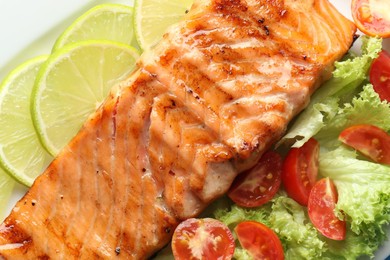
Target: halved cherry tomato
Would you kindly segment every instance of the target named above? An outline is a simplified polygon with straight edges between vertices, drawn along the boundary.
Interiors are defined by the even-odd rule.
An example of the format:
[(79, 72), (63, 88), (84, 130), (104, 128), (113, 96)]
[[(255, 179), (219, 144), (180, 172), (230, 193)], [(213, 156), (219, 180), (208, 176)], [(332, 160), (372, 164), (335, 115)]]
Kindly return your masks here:
[[(370, 70), (370, 81), (372, 84), (374, 89), (379, 95), (382, 101), (386, 99), (390, 103), (390, 55), (386, 50), (382, 50), (379, 55), (372, 63)], [(389, 11), (390, 14), (390, 8)]]
[(390, 17), (389, 13), (390, 7), (390, 1), (386, 0), (352, 0), (351, 8), (354, 21), (358, 28), (364, 33), (371, 36), (377, 36), (385, 38), (390, 36)]
[(298, 148), (291, 148), (288, 153), (283, 164), (282, 177), (282, 182), (287, 193), (290, 197), (302, 205), (307, 206), (309, 195), (311, 190), (317, 179), (318, 167), (319, 143), (313, 138), (311, 138), (302, 146)]
[(339, 136), (339, 140), (345, 144), (357, 150), (374, 161), (379, 163), (390, 164), (390, 135), (386, 132), (380, 128), (373, 125), (362, 124), (349, 127), (342, 131)]
[(265, 259), (280, 260), (284, 259), (283, 247), (277, 235), (269, 228), (263, 224), (255, 221), (245, 221), (240, 223), (236, 226), (234, 230), (242, 247), (247, 250), (250, 255), (255, 259)]
[(333, 182), (328, 178), (323, 178), (317, 182), (313, 187), (310, 194), (308, 204), (308, 214), (311, 221), (315, 227), (320, 233), (329, 238), (335, 240), (344, 240), (346, 233), (346, 222), (340, 219), (336, 216), (334, 211), (338, 198), (337, 190)]
[(257, 207), (262, 205), (272, 199), (280, 187), (281, 181), (282, 158), (277, 152), (269, 151), (263, 155), (255, 167), (241, 174), (236, 178), (228, 192), (228, 196), (238, 205), (244, 207)]
[(175, 260), (202, 259), (214, 259), (227, 260), (232, 258), (234, 252), (235, 246), (233, 235), (227, 226), (218, 220), (210, 218), (197, 219), (193, 218), (184, 221), (175, 229), (172, 240), (172, 249)]

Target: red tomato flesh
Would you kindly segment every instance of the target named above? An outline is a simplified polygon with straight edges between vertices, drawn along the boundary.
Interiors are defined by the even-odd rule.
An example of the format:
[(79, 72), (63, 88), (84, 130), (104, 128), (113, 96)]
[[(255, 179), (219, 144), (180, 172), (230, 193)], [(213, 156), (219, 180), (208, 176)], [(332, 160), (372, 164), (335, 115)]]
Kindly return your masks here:
[(373, 125), (362, 124), (349, 127), (342, 131), (339, 136), (339, 140), (345, 144), (357, 150), (361, 153), (368, 157), (375, 162), (380, 163), (386, 164), (390, 164), (390, 135), (386, 132), (380, 128)]
[(317, 182), (313, 187), (310, 194), (308, 204), (308, 214), (311, 221), (317, 230), (326, 237), (335, 240), (344, 240), (346, 233), (346, 222), (341, 220), (336, 216), (334, 212), (338, 197), (337, 191), (335, 186), (333, 182), (328, 178), (323, 178)]
[[(372, 63), (370, 70), (370, 82), (372, 83), (374, 90), (379, 94), (381, 101), (385, 100), (390, 102), (390, 55), (386, 50), (382, 50), (379, 55)], [(390, 13), (390, 8), (389, 11)]]
[(212, 259), (227, 260), (233, 257), (235, 246), (233, 235), (227, 226), (218, 220), (210, 218), (197, 219), (193, 218), (184, 221), (175, 229), (172, 240), (172, 249), (175, 260), (204, 259)]
[(302, 205), (307, 206), (309, 195), (312, 188), (316, 181), (318, 172), (319, 143), (313, 138), (311, 138), (302, 146), (298, 148), (294, 148), (290, 149), (285, 159), (283, 164), (282, 177), (282, 182), (287, 193), (290, 197)]
[(390, 18), (389, 14), (390, 6), (390, 1), (386, 0), (352, 0), (351, 9), (353, 18), (357, 27), (364, 33), (371, 36), (377, 36), (385, 38), (390, 36)]
[(238, 205), (244, 207), (257, 207), (262, 205), (271, 200), (279, 189), (281, 181), (282, 158), (277, 152), (269, 151), (263, 155), (255, 167), (241, 174), (236, 178), (228, 192), (228, 196)]
[(234, 230), (242, 247), (247, 250), (250, 255), (255, 259), (265, 259), (280, 260), (284, 259), (283, 247), (277, 235), (269, 228), (263, 224), (258, 222), (252, 221), (246, 221), (238, 224)]

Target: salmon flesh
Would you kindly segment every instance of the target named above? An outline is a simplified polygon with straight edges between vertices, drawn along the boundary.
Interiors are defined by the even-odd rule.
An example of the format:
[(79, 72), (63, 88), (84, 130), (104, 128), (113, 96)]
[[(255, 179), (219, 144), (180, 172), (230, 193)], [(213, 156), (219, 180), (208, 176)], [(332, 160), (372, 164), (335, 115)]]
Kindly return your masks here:
[(308, 104), (311, 95), (322, 82), (330, 77), (334, 62), (345, 54), (353, 42), (356, 27), (345, 18), (326, 0), (197, 0), (182, 21), (170, 27), (159, 44), (142, 55), (132, 76), (114, 88), (99, 109), (90, 116), (80, 131), (36, 181), (24, 197), (20, 200), (0, 227), (0, 258), (9, 259), (92, 259), (103, 258), (147, 259), (169, 242), (176, 226), (184, 219), (196, 216), (211, 202), (225, 193), (238, 173), (248, 168), (283, 135), (290, 120)]

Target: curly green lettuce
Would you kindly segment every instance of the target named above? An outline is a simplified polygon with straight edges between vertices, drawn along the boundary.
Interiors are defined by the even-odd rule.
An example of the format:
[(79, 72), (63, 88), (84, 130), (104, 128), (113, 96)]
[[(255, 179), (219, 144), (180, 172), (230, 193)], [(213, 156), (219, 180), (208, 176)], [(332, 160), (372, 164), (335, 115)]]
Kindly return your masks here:
[[(283, 246), (286, 259), (317, 259), (326, 251), (324, 247), (325, 243), (319, 238), (319, 234), (310, 222), (304, 208), (294, 201), (284, 195), (280, 195), (266, 205), (259, 208), (251, 209), (243, 208), (235, 205), (230, 209), (219, 209), (214, 213), (215, 217), (226, 224), (233, 230), (236, 225), (241, 222), (247, 220), (257, 221), (262, 223), (273, 229), (281, 240)], [(244, 253), (239, 243), (234, 255), (235, 259), (250, 259), (249, 255)]]
[(374, 90), (371, 84), (368, 84), (363, 87), (362, 91), (353, 98), (350, 103), (345, 103), (332, 118), (314, 137), (319, 141), (322, 148), (330, 149), (334, 149), (340, 146), (340, 142), (338, 141), (338, 137), (341, 131), (350, 126), (360, 124), (372, 124), (386, 131), (390, 131), (390, 103), (380, 100), (379, 95)]
[(289, 143), (292, 139), (294, 142), (293, 147), (300, 147), (309, 139), (318, 133), (321, 129), (330, 124), (330, 122), (344, 104), (344, 103), (349, 102), (360, 89), (363, 84), (367, 83), (367, 75), (372, 62), (378, 55), (382, 47), (382, 39), (363, 36), (362, 39), (361, 56), (350, 55), (349, 59), (335, 63), (335, 68), (332, 78), (320, 87), (313, 95), (311, 101), (307, 107), (297, 118), (285, 136), (279, 141), (278, 145)]
[(390, 167), (357, 158), (358, 154), (342, 146), (334, 150), (320, 155), (320, 161), (319, 170), (322, 176), (330, 177), (334, 182), (337, 188), (339, 194), (336, 209), (340, 218), (346, 218), (351, 224), (351, 228), (356, 234), (360, 234), (364, 233), (370, 236), (377, 236), (381, 242), (385, 237), (385, 232), (382, 225), (389, 223), (390, 219)]
[[(347, 235), (345, 241), (333, 241), (324, 237), (314, 228), (307, 215), (306, 207), (303, 207), (292, 199), (281, 193), (270, 202), (264, 206), (252, 209), (246, 209), (235, 205), (230, 208), (218, 209), (213, 213), (215, 217), (226, 224), (233, 230), (236, 225), (242, 221), (251, 220), (257, 221), (266, 225), (275, 231), (282, 243), (284, 249), (285, 259), (299, 260), (302, 259), (322, 259), (326, 260), (341, 259), (355, 259), (361, 255), (367, 255), (372, 256), (377, 249), (379, 244), (378, 238), (370, 235), (372, 234), (357, 234), (348, 229)], [(237, 243), (237, 247), (233, 258), (241, 260), (248, 260), (252, 257)]]

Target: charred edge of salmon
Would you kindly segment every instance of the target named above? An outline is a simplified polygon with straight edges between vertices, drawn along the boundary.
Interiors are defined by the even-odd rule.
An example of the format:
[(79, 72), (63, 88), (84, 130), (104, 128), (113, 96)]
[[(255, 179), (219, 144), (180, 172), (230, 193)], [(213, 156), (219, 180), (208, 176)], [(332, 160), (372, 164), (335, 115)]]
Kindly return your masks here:
[(2, 236), (2, 240), (12, 241), (12, 244), (10, 244), (0, 245), (0, 257), (2, 256), (1, 251), (1, 250), (5, 250), (14, 249), (16, 248), (25, 252), (31, 247), (32, 241), (31, 236), (25, 231), (19, 228), (16, 222), (17, 221), (12, 221), (7, 221), (7, 223), (3, 223), (0, 227), (0, 235)]

